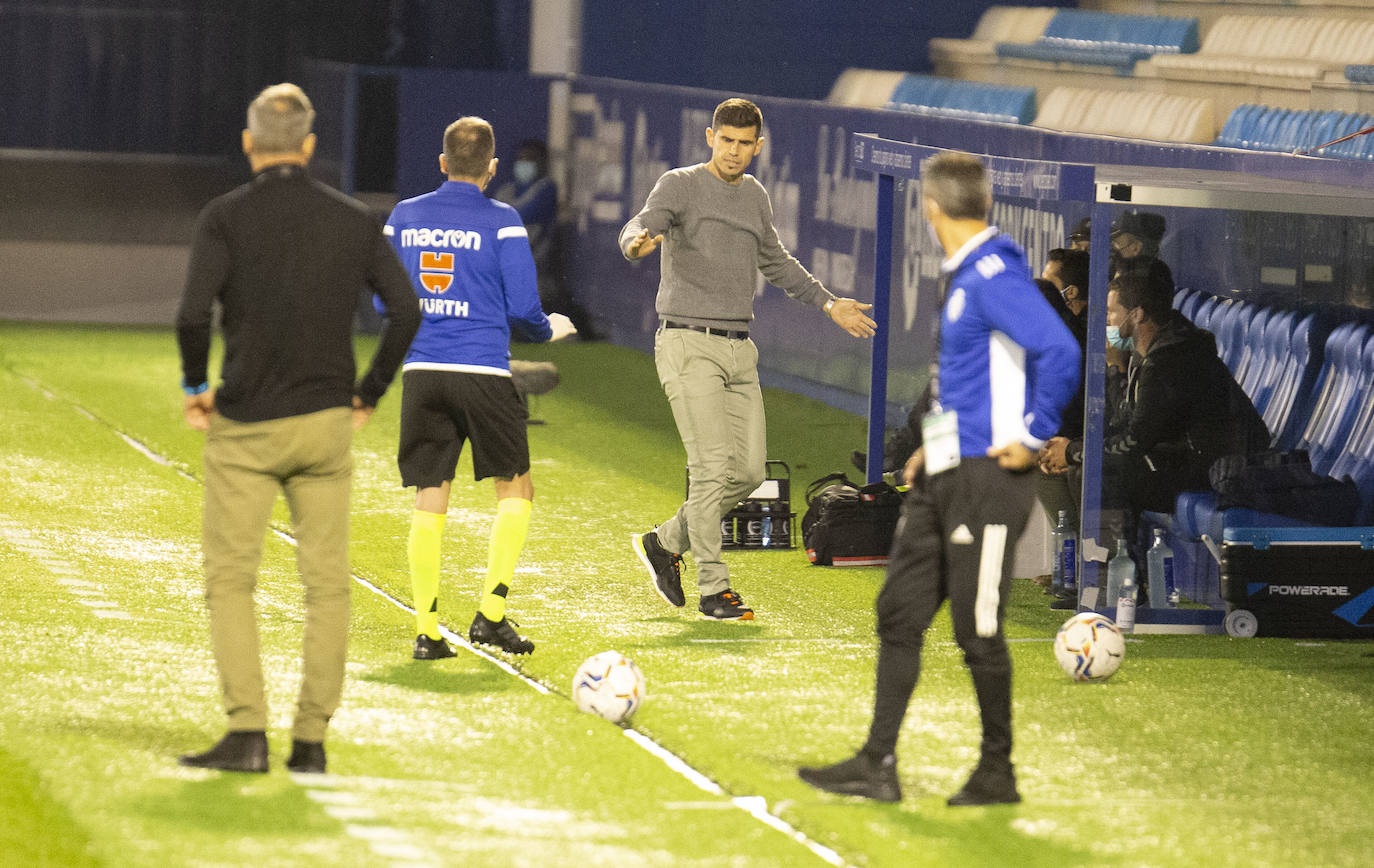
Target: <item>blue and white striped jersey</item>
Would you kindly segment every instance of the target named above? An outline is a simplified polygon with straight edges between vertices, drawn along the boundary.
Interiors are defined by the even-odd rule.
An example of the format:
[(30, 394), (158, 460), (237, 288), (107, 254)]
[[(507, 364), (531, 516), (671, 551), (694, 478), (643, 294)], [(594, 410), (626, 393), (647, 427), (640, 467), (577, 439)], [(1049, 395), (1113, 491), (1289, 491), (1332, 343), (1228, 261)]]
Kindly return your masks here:
[(509, 348), (511, 328), (535, 343), (549, 340), (553, 334), (537, 291), (536, 272), (525, 228), (513, 207), (488, 199), (476, 185), (448, 180), (432, 192), (399, 202), (383, 228), (409, 275), (419, 300), (422, 321), (402, 369), (450, 370), (509, 376)]
[(1010, 238), (991, 227), (973, 237), (941, 266), (951, 277), (942, 316), (939, 370), (939, 398), (943, 409), (957, 411), (961, 456), (984, 456), (989, 447), (1002, 447), (1016, 440), (1036, 450), (1059, 430), (1062, 411), (1075, 392), (1081, 375), (1080, 351), (1075, 339), (1032, 281), (1023, 250)]

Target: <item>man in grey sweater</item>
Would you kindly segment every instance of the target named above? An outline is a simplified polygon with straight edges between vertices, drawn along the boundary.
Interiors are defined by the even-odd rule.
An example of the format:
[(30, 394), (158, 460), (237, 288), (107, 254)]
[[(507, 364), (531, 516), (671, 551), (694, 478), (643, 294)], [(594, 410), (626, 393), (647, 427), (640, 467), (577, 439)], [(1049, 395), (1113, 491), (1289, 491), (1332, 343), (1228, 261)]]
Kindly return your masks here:
[(871, 305), (833, 295), (791, 255), (779, 240), (767, 191), (746, 169), (762, 148), (762, 116), (755, 104), (737, 97), (719, 104), (705, 136), (712, 152), (710, 162), (668, 171), (658, 180), (643, 209), (625, 225), (618, 240), (623, 254), (632, 261), (647, 257), (662, 245), (661, 278), (655, 306), (661, 322), (655, 336), (655, 363), (688, 457), (689, 495), (673, 516), (649, 532), (632, 536), (632, 545), (660, 596), (676, 607), (686, 604), (680, 576), (681, 553), (691, 550), (697, 565), (701, 615), (716, 620), (753, 620), (754, 614), (731, 588), (727, 567), (722, 561), (720, 519), (764, 480), (766, 455), (765, 418), (757, 371), (758, 351), (749, 337), (757, 272), (797, 300), (822, 310), (838, 325), (856, 338), (872, 337), (876, 324), (865, 312)]

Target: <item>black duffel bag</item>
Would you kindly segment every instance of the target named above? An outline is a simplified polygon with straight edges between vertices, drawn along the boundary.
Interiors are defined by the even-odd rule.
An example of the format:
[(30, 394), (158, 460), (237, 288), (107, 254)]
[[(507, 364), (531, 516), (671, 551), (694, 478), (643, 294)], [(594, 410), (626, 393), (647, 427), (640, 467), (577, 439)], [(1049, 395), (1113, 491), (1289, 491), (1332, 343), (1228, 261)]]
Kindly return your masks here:
[(1242, 507), (1301, 520), (1320, 526), (1351, 526), (1356, 524), (1361, 504), (1359, 490), (1350, 478), (1340, 480), (1318, 474), (1311, 469), (1308, 453), (1304, 450), (1282, 451), (1270, 450), (1247, 455), (1229, 455), (1216, 460), (1210, 469), (1210, 482), (1218, 497), (1218, 509)]
[(860, 486), (852, 482), (842, 473), (834, 473), (813, 481), (806, 490), (807, 509), (801, 521), (803, 543), (809, 560), (818, 565), (855, 566), (883, 565), (887, 562), (903, 498), (897, 490), (883, 482)]

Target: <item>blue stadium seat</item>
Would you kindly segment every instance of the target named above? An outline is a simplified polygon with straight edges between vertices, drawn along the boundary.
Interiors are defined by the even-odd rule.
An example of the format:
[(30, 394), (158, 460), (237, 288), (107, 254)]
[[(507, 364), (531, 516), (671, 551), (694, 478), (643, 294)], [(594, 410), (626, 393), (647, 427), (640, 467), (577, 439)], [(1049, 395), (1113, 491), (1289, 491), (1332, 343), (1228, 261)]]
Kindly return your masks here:
[(1031, 122), (1036, 116), (1036, 89), (1028, 86), (996, 85), (908, 73), (902, 77), (893, 89), (885, 108), (909, 112), (1023, 124)]
[(1325, 375), (1319, 386), (1321, 391), (1298, 446), (1308, 450), (1314, 472), (1327, 474), (1348, 439), (1363, 398), (1374, 386), (1374, 368), (1362, 369), (1367, 344), (1373, 339), (1369, 326), (1362, 324), (1348, 324), (1334, 329), (1327, 341)]
[(1132, 15), (1073, 9), (1063, 9), (1056, 12), (1039, 39), (1030, 43), (999, 43), (996, 47), (998, 56), (1054, 62), (1062, 62), (1113, 67), (1121, 75), (1131, 74), (1137, 61), (1159, 54), (1196, 53), (1199, 44), (1197, 19), (1142, 15)]
[(1374, 83), (1374, 65), (1362, 65), (1349, 65), (1345, 67), (1345, 76), (1347, 80), (1359, 83)]
[(1201, 300), (1198, 292), (1189, 288), (1178, 288), (1175, 293), (1173, 301), (1173, 307), (1178, 310), (1191, 322), (1197, 307)]
[(1313, 401), (1311, 397), (1322, 366), (1322, 349), (1332, 329), (1332, 322), (1319, 314), (1315, 312), (1300, 317), (1292, 332), (1287, 353), (1263, 417), (1270, 430), (1275, 449), (1292, 450), (1305, 424)]
[(1198, 327), (1206, 329), (1215, 333), (1215, 329), (1212, 323), (1216, 309), (1220, 306), (1226, 304), (1222, 300), (1215, 296), (1208, 295), (1200, 300), (1195, 312), (1193, 320)]
[(1296, 316), (1293, 311), (1277, 311), (1270, 314), (1260, 333), (1243, 378), (1239, 382), (1243, 389), (1250, 398), (1257, 412), (1264, 416), (1277, 387), (1290, 351)]
[[(1257, 105), (1240, 105), (1232, 111), (1214, 143), (1219, 146), (1255, 150), (1290, 152), (1297, 150), (1307, 151), (1325, 143), (1374, 125), (1374, 115), (1335, 111), (1293, 110)], [(1374, 135), (1366, 135), (1317, 151), (1321, 156), (1374, 160)]]

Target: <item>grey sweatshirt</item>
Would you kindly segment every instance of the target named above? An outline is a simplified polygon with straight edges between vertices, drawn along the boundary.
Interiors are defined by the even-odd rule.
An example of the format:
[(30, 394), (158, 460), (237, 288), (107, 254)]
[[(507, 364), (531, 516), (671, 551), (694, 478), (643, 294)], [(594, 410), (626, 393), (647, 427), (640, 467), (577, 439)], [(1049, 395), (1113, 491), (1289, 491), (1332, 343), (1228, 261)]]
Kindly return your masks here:
[(738, 184), (729, 184), (711, 173), (706, 163), (667, 171), (650, 193), (643, 209), (624, 226), (618, 240), (623, 254), (641, 230), (665, 235), (661, 250), (661, 278), (655, 306), (660, 317), (686, 323), (732, 329), (746, 328), (752, 318), (756, 271), (793, 298), (819, 308), (834, 296), (782, 246), (773, 223), (773, 213), (767, 192), (752, 175), (745, 174)]

